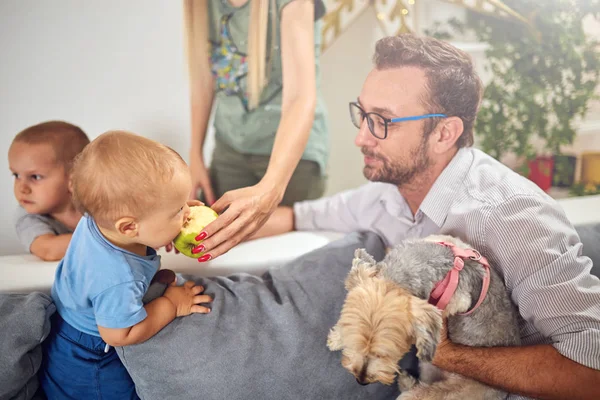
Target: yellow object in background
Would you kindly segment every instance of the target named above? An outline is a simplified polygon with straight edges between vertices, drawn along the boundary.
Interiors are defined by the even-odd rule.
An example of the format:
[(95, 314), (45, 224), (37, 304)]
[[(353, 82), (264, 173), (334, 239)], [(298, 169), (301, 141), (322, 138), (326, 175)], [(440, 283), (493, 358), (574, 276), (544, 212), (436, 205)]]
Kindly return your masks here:
[(586, 152), (581, 154), (581, 182), (585, 184), (600, 184), (600, 152)]

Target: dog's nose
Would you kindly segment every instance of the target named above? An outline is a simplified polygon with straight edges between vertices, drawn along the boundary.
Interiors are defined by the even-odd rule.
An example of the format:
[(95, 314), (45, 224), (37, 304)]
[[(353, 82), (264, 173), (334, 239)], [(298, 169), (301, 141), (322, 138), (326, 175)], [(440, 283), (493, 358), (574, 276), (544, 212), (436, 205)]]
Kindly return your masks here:
[(356, 379), (357, 383), (359, 383), (361, 385), (365, 386), (369, 384), (369, 382), (363, 381), (357, 378)]

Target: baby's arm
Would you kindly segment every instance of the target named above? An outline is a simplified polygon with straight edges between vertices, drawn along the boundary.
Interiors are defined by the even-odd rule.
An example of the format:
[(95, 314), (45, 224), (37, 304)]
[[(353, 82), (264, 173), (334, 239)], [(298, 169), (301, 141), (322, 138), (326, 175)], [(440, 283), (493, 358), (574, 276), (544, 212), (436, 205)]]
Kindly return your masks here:
[(69, 234), (62, 234), (58, 235), (54, 234), (46, 234), (36, 237), (31, 244), (29, 249), (30, 253), (40, 258), (45, 261), (56, 261), (61, 260), (64, 256), (71, 240), (73, 234), (67, 233)]
[(212, 298), (207, 295), (201, 295), (204, 289), (202, 286), (195, 286), (192, 281), (188, 281), (182, 286), (175, 286), (175, 283), (168, 287), (163, 296), (156, 299), (144, 306), (147, 314), (146, 318), (137, 324), (127, 328), (115, 329), (98, 326), (99, 333), (104, 341), (111, 346), (124, 346), (143, 342), (153, 336), (177, 317), (184, 316), (194, 313), (209, 313), (210, 309), (198, 304), (212, 302)]
[(61, 224), (49, 217), (35, 214), (28, 214), (22, 209), (18, 207), (15, 222), (15, 228), (17, 235), (25, 250), (30, 253), (46, 261), (56, 261), (63, 258), (71, 239), (72, 235), (66, 227), (60, 227)]

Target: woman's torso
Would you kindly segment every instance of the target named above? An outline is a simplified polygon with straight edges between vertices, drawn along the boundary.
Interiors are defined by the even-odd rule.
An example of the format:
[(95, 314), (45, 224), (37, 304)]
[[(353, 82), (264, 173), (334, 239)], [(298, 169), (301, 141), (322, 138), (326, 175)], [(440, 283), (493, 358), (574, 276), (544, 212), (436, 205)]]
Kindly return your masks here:
[[(224, 142), (240, 153), (270, 155), (281, 116), (283, 78), (282, 74), (280, 33), (281, 11), (291, 0), (276, 0), (277, 16), (274, 30), (269, 16), (268, 42), (273, 32), (273, 52), (267, 46), (267, 55), (272, 54), (272, 60), (265, 65), (271, 65), (268, 83), (262, 93), (257, 109), (249, 110), (246, 92), (248, 31), (250, 8), (249, 2), (238, 8), (232, 7), (227, 0), (208, 1), (209, 31), (212, 50), (211, 56), (213, 73), (216, 79), (215, 110), (214, 123), (217, 139)], [(315, 64), (317, 80), (317, 105), (309, 140), (303, 155), (303, 159), (315, 161), (325, 170), (329, 149), (328, 129), (326, 119), (326, 108), (321, 94), (320, 83), (320, 66), (321, 22), (315, 21)]]

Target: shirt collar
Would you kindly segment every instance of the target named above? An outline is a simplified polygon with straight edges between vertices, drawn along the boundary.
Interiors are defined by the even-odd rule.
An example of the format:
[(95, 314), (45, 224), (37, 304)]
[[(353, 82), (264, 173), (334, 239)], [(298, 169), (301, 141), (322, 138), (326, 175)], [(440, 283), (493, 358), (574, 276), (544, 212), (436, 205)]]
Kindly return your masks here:
[(152, 248), (147, 246), (146, 256), (141, 256), (139, 255), (121, 248), (108, 241), (101, 232), (98, 226), (93, 217), (87, 214), (86, 214), (81, 218), (87, 223), (89, 231), (92, 233), (92, 237), (103, 246), (111, 249), (118, 252), (124, 253), (130, 256), (138, 259), (142, 259), (148, 261), (160, 260), (161, 256), (157, 254), (156, 250)]
[(467, 174), (473, 161), (473, 153), (471, 148), (461, 148), (458, 151), (436, 180), (423, 201), (419, 209), (440, 228), (441, 228), (446, 219), (454, 198), (461, 189), (464, 184), (465, 177)]

